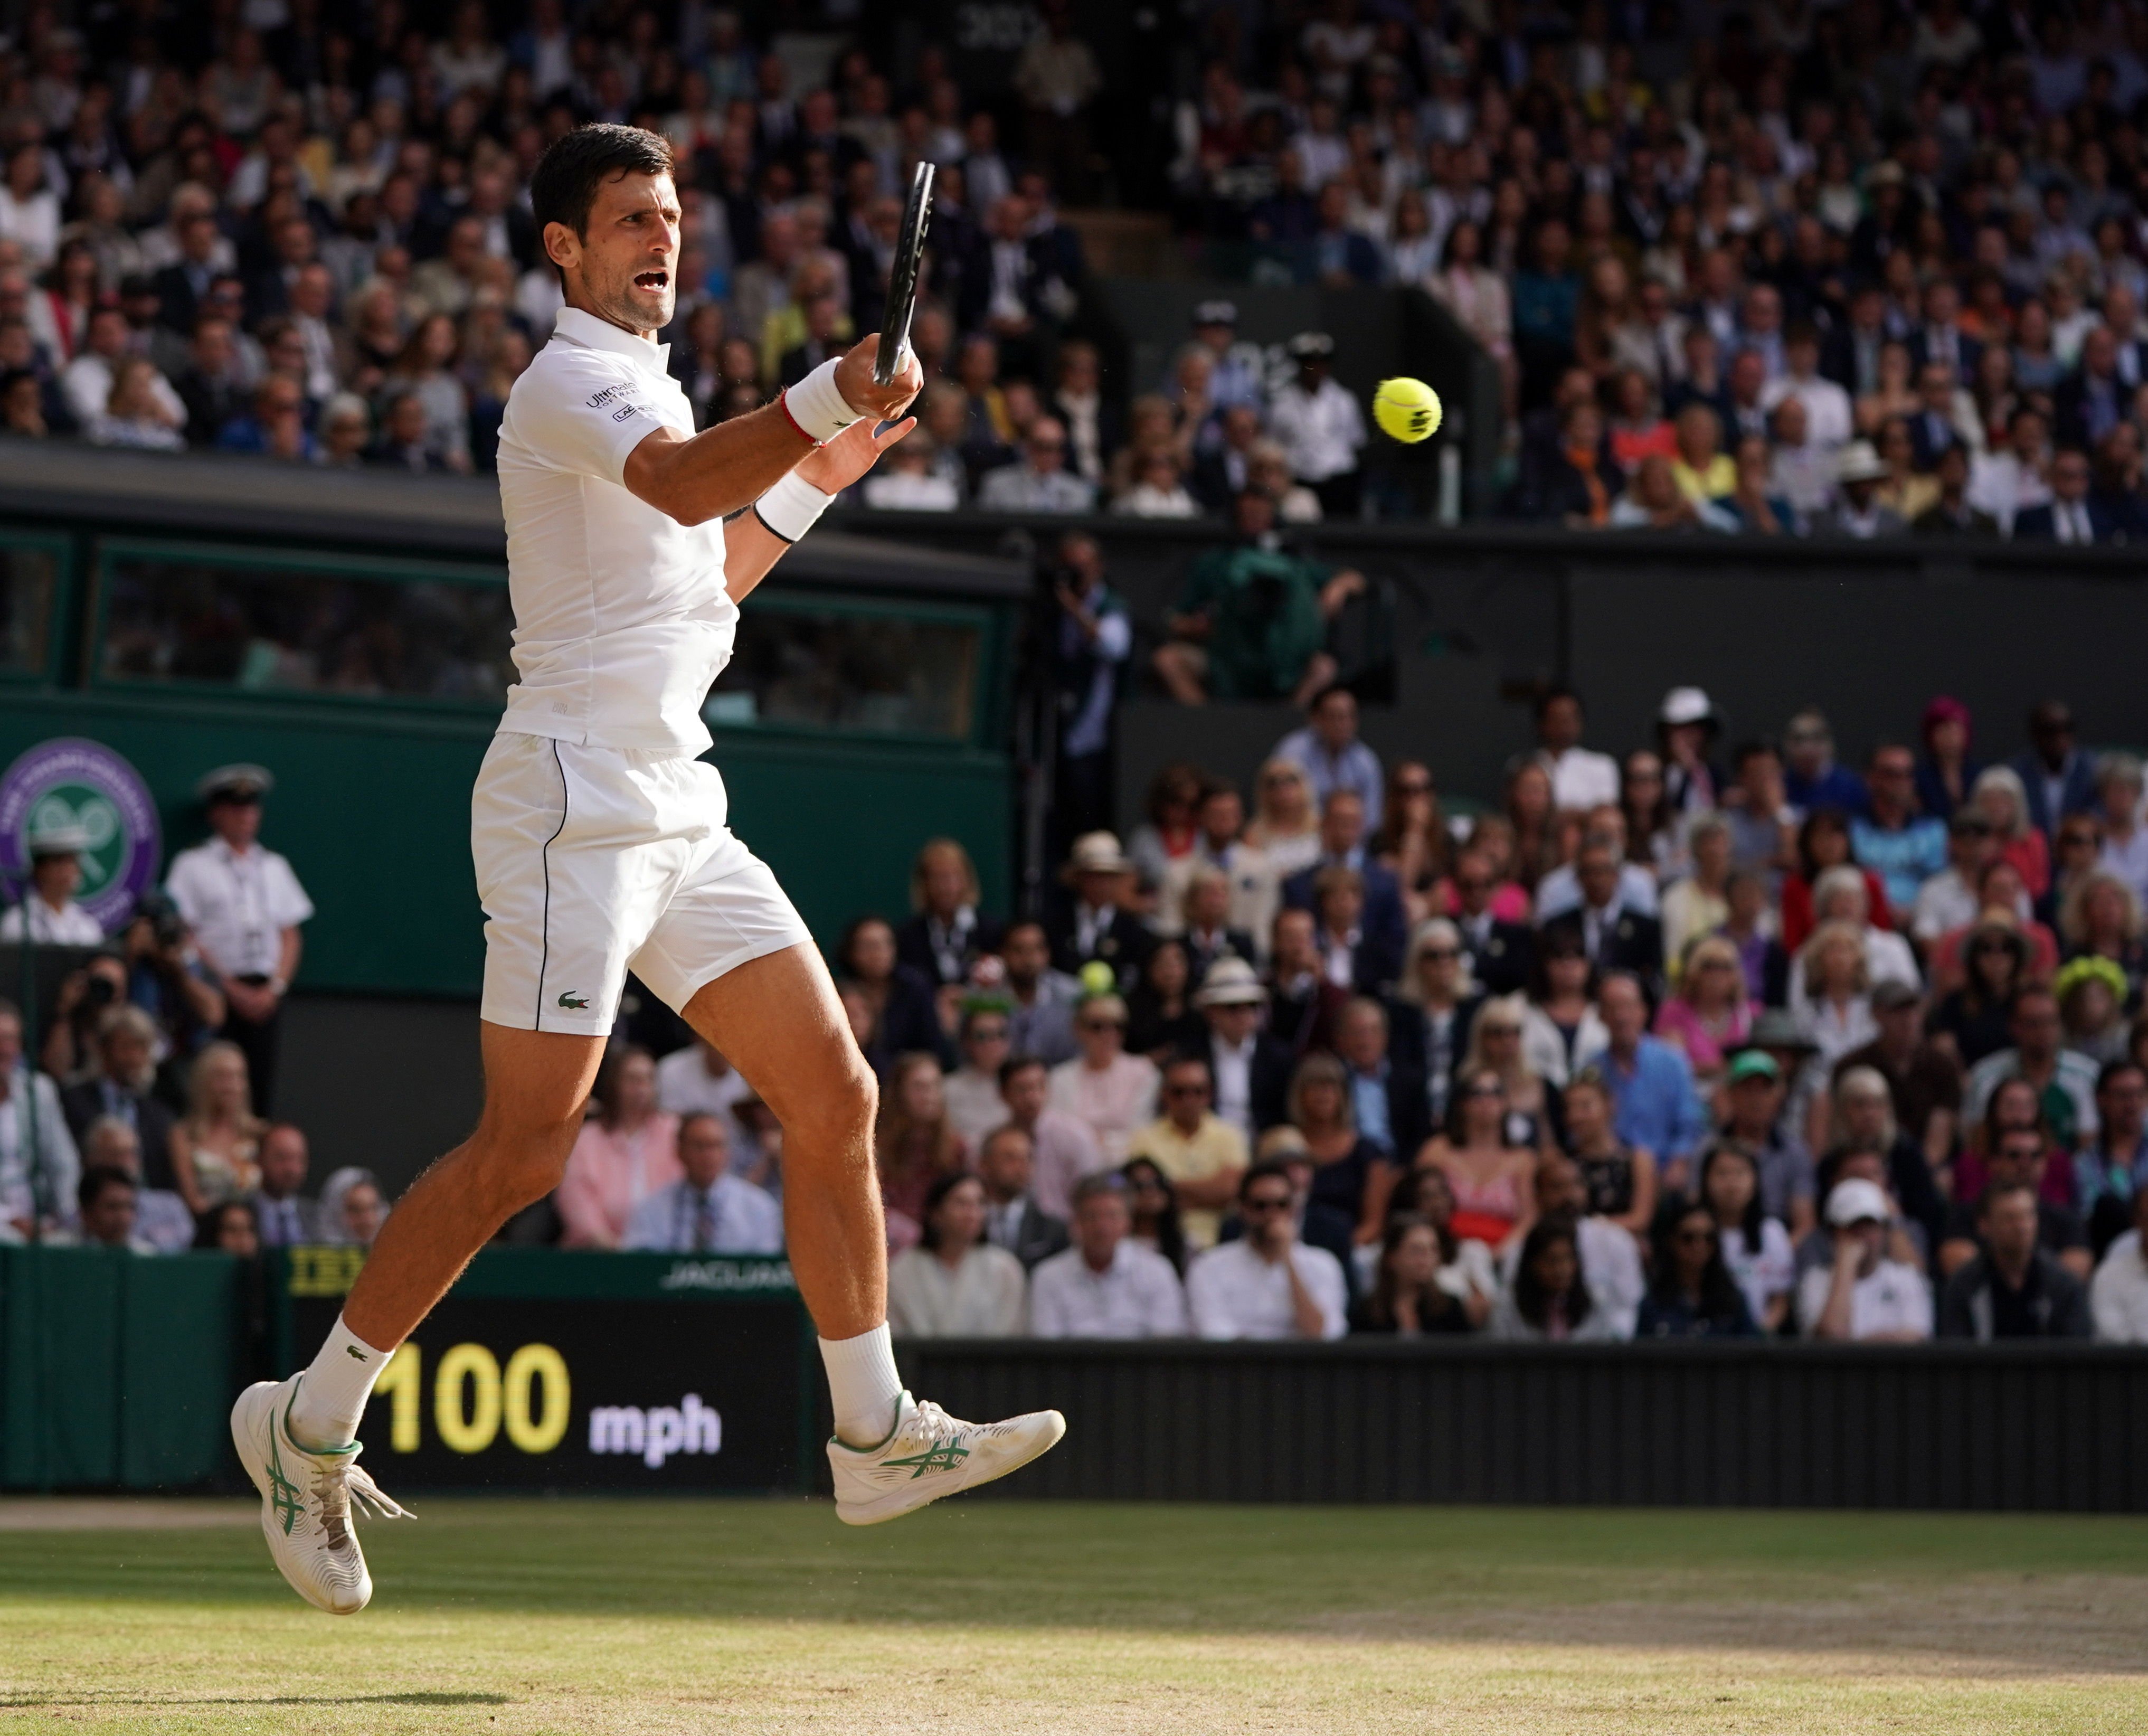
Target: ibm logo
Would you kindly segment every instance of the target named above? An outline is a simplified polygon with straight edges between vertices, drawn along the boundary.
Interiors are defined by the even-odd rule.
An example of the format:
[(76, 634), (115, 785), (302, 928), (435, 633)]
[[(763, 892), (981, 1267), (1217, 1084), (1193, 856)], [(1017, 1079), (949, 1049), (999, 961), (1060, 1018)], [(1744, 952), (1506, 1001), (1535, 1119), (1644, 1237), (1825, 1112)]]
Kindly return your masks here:
[(722, 1426), (720, 1413), (690, 1392), (677, 1405), (647, 1409), (636, 1407), (602, 1407), (591, 1408), (589, 1423), (589, 1451), (595, 1455), (635, 1455), (651, 1469), (658, 1469), (674, 1454), (715, 1454), (721, 1450)]

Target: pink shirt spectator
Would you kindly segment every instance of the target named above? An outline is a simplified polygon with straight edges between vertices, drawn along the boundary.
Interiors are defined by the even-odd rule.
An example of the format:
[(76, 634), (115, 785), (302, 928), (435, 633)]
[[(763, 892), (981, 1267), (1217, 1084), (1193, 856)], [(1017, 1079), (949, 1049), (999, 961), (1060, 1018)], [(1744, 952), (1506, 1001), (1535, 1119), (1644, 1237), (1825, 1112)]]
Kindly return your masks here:
[(598, 1117), (586, 1121), (577, 1136), (555, 1197), (563, 1225), (562, 1247), (616, 1249), (624, 1240), (634, 1210), (644, 1198), (685, 1178), (675, 1149), (678, 1117), (660, 1112), (650, 1116), (637, 1130), (608, 1129)]
[(1692, 1003), (1678, 996), (1665, 1000), (1654, 1024), (1656, 1036), (1680, 1044), (1695, 1075), (1706, 1076), (1719, 1072), (1727, 1063), (1728, 1052), (1743, 1042), (1749, 1031), (1753, 1018), (1749, 1005), (1741, 1004), (1734, 1011), (1724, 1029), (1712, 1031)]

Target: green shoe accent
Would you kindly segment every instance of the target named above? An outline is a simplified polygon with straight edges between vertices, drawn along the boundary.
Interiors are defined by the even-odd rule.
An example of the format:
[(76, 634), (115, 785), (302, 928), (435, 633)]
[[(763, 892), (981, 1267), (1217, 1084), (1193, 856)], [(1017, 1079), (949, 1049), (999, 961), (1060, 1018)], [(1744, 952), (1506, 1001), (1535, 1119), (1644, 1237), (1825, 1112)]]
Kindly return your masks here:
[(886, 1467), (911, 1468), (913, 1481), (932, 1472), (956, 1469), (970, 1456), (970, 1449), (958, 1444), (951, 1435), (945, 1442), (934, 1441), (925, 1452), (906, 1458), (885, 1461)]
[(270, 1483), (269, 1498), (272, 1508), (280, 1519), (284, 1534), (289, 1536), (303, 1508), (303, 1491), (284, 1474), (280, 1458), (279, 1437), (285, 1431), (272, 1412), (270, 1452), (268, 1468)]

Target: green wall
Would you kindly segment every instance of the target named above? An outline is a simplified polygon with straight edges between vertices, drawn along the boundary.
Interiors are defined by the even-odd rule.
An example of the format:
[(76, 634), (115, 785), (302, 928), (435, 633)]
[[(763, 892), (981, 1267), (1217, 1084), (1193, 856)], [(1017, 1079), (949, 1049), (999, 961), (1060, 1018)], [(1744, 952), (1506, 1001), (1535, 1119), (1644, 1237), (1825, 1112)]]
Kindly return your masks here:
[[(263, 826), (263, 841), (289, 857), (316, 905), (299, 982), (309, 989), (474, 996), (481, 984), (482, 931), (469, 846), (469, 791), (494, 727), (490, 719), (430, 715), (347, 702), (329, 705), (14, 688), (0, 699), (0, 765), (48, 737), (80, 734), (105, 743), (133, 763), (158, 800), (168, 855), (206, 834), (193, 785), (207, 769), (237, 760), (260, 761), (277, 774)], [(824, 946), (851, 917), (871, 909), (898, 916), (906, 910), (909, 863), (922, 840), (943, 832), (961, 839), (978, 862), (988, 906), (1006, 909), (1009, 897), (1012, 789), (1006, 756), (975, 748), (888, 745), (859, 738), (823, 739), (740, 730), (721, 732), (711, 759), (725, 770), (735, 830), (775, 869)]]

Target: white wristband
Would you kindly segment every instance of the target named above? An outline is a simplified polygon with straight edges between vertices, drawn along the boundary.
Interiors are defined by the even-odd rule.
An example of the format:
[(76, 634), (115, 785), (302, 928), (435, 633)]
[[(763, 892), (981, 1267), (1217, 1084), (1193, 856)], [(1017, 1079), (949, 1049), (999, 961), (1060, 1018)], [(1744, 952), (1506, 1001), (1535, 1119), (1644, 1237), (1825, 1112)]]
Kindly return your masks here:
[(835, 382), (838, 361), (830, 359), (780, 394), (779, 401), (796, 427), (816, 444), (825, 442), (861, 418), (859, 413), (849, 405)]
[(754, 504), (752, 509), (763, 525), (785, 544), (795, 544), (803, 537), (834, 499), (792, 473), (785, 474)]

